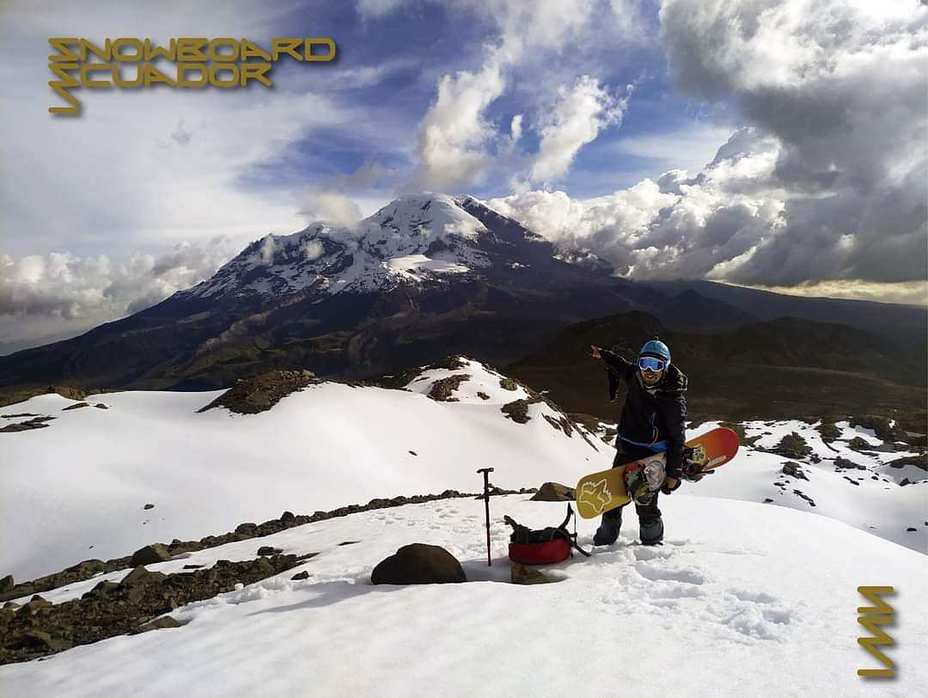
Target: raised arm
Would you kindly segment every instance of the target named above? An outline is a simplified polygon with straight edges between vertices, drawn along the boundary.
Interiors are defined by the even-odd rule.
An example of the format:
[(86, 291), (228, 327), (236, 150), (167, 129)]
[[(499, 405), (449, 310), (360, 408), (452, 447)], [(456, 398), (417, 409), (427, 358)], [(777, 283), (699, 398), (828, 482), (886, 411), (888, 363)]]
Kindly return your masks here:
[(614, 375), (618, 378), (626, 378), (635, 370), (635, 366), (618, 354), (609, 350), (591, 344), (592, 357), (603, 361), (610, 373)]

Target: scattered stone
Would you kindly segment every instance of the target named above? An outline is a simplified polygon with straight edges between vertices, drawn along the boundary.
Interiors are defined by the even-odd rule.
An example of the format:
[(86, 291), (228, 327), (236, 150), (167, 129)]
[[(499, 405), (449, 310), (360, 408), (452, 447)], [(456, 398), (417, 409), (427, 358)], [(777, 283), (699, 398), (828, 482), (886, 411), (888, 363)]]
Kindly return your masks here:
[(309, 573), (304, 570), (291, 577), (291, 580), (304, 580), (309, 578)]
[(901, 486), (906, 486), (910, 484), (912, 484), (911, 483), (908, 478), (904, 478), (898, 483), (900, 487)]
[(150, 503), (148, 503), (144, 505), (143, 509), (145, 510), (149, 510), (153, 508), (154, 508), (155, 505)]
[(781, 440), (771, 451), (788, 458), (801, 459), (812, 453), (812, 449), (803, 438), (796, 431), (784, 436)]
[(237, 414), (255, 414), (269, 410), (283, 398), (290, 394), (301, 390), (312, 384), (320, 382), (310, 370), (273, 370), (245, 379), (239, 379), (234, 386), (215, 400), (199, 410), (200, 413), (218, 407), (224, 407)]
[(160, 572), (152, 572), (143, 566), (138, 566), (122, 579), (118, 586), (127, 587), (138, 587), (159, 584), (166, 576)]
[(860, 451), (873, 451), (874, 447), (869, 443), (861, 437), (857, 436), (852, 439), (848, 442), (848, 447), (853, 450)]
[(257, 524), (253, 522), (246, 522), (238, 525), (234, 530), (235, 533), (238, 534), (246, 535), (250, 537), (255, 537), (257, 534)]
[(840, 472), (840, 470), (845, 469), (852, 469), (867, 470), (866, 466), (857, 464), (849, 460), (842, 457), (837, 457), (834, 462), (836, 471)]
[(285, 524), (291, 522), (295, 519), (295, 515), (289, 511), (284, 511), (281, 516), (279, 520)]
[(24, 633), (20, 642), (24, 646), (43, 652), (56, 652), (71, 648), (74, 645), (69, 641), (54, 637), (48, 633), (41, 630), (32, 630)]
[(529, 402), (524, 399), (520, 399), (506, 404), (502, 406), (501, 411), (510, 419), (518, 423), (524, 424), (531, 420), (528, 413), (528, 408)]
[(349, 541), (345, 541), (338, 543), (338, 546), (344, 546), (356, 544), (360, 542), (361, 541), (355, 540), (347, 540)]
[(108, 410), (109, 408), (108, 406), (102, 403), (98, 403), (94, 405), (94, 407), (99, 409)]
[(518, 383), (514, 379), (506, 377), (500, 378), (500, 387), (505, 390), (514, 391), (518, 389)]
[(909, 527), (905, 530), (908, 532), (917, 532), (917, 529), (914, 527)]
[(182, 569), (199, 569), (203, 567), (203, 565), (201, 564), (185, 564)]
[(775, 501), (771, 498), (765, 498), (763, 503), (771, 503)]
[(480, 391), (479, 390), (476, 394), (480, 399), (485, 401), (490, 399), (490, 396), (484, 392)]
[(153, 564), (171, 559), (171, 554), (163, 544), (156, 543), (145, 547), (138, 550), (132, 555), (130, 563), (131, 567), (137, 567), (141, 565)]
[(15, 414), (6, 414), (0, 415), (0, 418), (7, 419), (21, 418), (32, 417), (37, 417), (41, 415), (34, 413), (19, 413)]
[(567, 437), (571, 437), (575, 427), (567, 417), (563, 415), (557, 418), (551, 416), (545, 413), (543, 417), (553, 428), (564, 433)]
[(15, 585), (12, 575), (8, 575), (0, 579), (0, 593), (11, 591)]
[(528, 585), (549, 583), (553, 580), (540, 571), (520, 563), (513, 563), (511, 567), (511, 582), (514, 584)]
[(825, 443), (829, 443), (838, 439), (841, 434), (841, 430), (837, 427), (835, 423), (822, 420), (824, 421), (816, 428)]
[(810, 506), (814, 507), (816, 506), (814, 500), (797, 489), (793, 489), (793, 493), (809, 503)]
[(93, 589), (92, 589), (81, 596), (82, 599), (104, 597), (120, 587), (120, 583), (108, 580), (104, 580), (95, 585)]
[(402, 584), (455, 583), (466, 581), (465, 573), (459, 561), (443, 547), (419, 543), (414, 543), (400, 548), (397, 553), (381, 561), (373, 570), (371, 580), (373, 584)]
[(794, 478), (808, 481), (808, 477), (802, 469), (799, 463), (792, 462), (788, 462), (783, 465), (782, 470), (784, 474)]
[(257, 554), (259, 556), (272, 556), (281, 554), (283, 552), (282, 549), (271, 547), (273, 546), (262, 546), (258, 549)]
[(469, 378), (469, 374), (457, 374), (437, 380), (433, 384), (427, 396), (435, 401), (452, 402), (459, 400), (453, 396), (454, 391), (464, 382)]
[(146, 623), (139, 627), (138, 632), (147, 632), (152, 630), (161, 629), (177, 628), (182, 626), (183, 624), (171, 616), (162, 616)]
[(46, 423), (56, 418), (49, 416), (41, 416), (30, 419), (26, 421), (12, 424), (0, 428), (0, 433), (10, 433), (26, 431), (34, 429), (45, 428), (50, 426)]
[[(278, 519), (269, 520), (256, 526), (254, 537), (266, 536), (297, 526), (338, 517), (344, 517), (358, 512), (416, 504), (446, 499), (475, 497), (474, 493), (464, 493), (450, 488), (440, 493), (373, 499), (366, 505), (348, 505), (329, 511), (317, 511), (310, 515), (297, 515), (286, 523)], [(106, 560), (87, 560), (62, 571), (26, 582), (17, 583), (11, 591), (0, 594), (0, 602), (31, 595), (89, 579), (97, 574), (122, 570), (132, 566), (130, 556)], [(168, 547), (173, 560), (181, 554), (198, 551), (253, 537), (230, 532), (216, 536), (207, 536), (197, 541), (181, 541), (175, 537)], [(490, 495), (532, 494), (538, 490), (532, 488), (521, 488), (517, 490), (507, 490), (493, 487)], [(318, 553), (311, 553), (300, 558), (306, 559)]]
[(559, 483), (551, 482), (545, 482), (537, 491), (530, 501), (574, 501), (576, 497), (575, 489)]
[(859, 486), (859, 482), (847, 476), (843, 476), (845, 480), (856, 486)]
[(62, 411), (66, 411), (84, 408), (91, 406), (86, 402), (80, 402), (71, 405), (62, 409)]
[(906, 456), (886, 462), (886, 465), (893, 468), (901, 468), (909, 465), (928, 471), (928, 453), (923, 453), (913, 456)]
[(409, 450), (408, 453), (414, 456), (416, 456), (418, 455), (415, 451), (411, 450)]

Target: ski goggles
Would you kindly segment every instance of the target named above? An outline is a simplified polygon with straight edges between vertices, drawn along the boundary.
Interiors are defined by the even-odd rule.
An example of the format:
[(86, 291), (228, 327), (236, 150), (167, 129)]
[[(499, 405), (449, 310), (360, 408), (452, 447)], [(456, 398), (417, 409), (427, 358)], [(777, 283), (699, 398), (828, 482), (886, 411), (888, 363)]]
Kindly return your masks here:
[(666, 366), (666, 362), (663, 360), (655, 357), (647, 356), (643, 356), (638, 359), (638, 368), (645, 371), (657, 372), (662, 371)]

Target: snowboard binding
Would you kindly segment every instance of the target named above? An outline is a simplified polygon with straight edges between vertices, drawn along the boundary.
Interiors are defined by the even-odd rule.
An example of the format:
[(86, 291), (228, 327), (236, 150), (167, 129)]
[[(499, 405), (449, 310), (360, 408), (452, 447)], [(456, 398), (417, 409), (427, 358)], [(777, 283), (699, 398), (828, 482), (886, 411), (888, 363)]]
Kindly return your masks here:
[(655, 458), (644, 461), (640, 464), (634, 464), (627, 467), (625, 473), (625, 484), (628, 495), (636, 505), (643, 506), (650, 504), (661, 487), (666, 477), (665, 465), (662, 458)]

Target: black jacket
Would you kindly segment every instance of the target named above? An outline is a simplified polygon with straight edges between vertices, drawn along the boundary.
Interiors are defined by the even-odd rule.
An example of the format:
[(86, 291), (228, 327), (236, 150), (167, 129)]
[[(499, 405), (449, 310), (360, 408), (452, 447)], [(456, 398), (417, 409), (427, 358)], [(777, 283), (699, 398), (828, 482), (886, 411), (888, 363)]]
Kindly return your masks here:
[(603, 349), (600, 353), (609, 373), (609, 383), (610, 399), (614, 399), (620, 389), (625, 388), (627, 392), (618, 427), (617, 448), (621, 448), (621, 437), (643, 445), (663, 440), (668, 441), (667, 460), (667, 475), (680, 478), (684, 461), (685, 423), (687, 408), (685, 396), (689, 379), (672, 362), (660, 382), (652, 389), (646, 389), (640, 378), (637, 366), (614, 352)]

